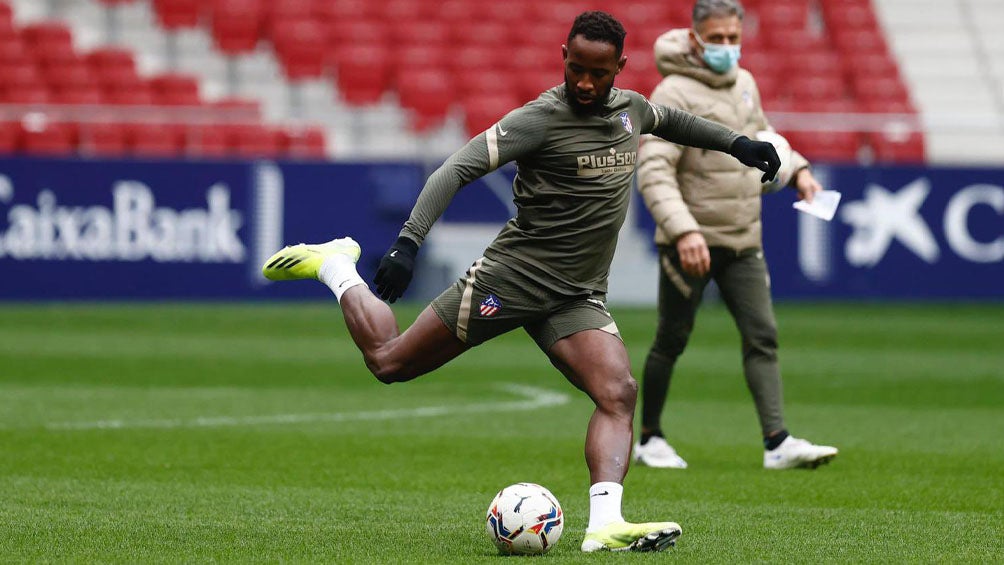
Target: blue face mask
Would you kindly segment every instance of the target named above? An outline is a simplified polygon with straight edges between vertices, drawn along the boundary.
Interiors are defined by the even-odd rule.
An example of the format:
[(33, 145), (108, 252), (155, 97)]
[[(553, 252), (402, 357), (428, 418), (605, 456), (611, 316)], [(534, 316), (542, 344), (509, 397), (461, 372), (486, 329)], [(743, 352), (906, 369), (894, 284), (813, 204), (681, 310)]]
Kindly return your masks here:
[(727, 72), (737, 64), (741, 56), (741, 50), (740, 45), (732, 45), (708, 43), (704, 43), (695, 31), (695, 36), (699, 44), (703, 49), (703, 59), (708, 66), (714, 71), (720, 74)]

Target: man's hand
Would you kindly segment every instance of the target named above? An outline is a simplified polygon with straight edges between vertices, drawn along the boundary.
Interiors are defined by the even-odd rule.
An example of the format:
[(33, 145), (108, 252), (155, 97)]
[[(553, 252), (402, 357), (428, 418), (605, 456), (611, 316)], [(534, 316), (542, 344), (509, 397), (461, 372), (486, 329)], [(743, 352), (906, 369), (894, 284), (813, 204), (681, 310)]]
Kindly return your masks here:
[(677, 239), (676, 246), (679, 255), (681, 266), (686, 273), (698, 277), (703, 277), (710, 271), (710, 256), (708, 247), (702, 234), (696, 230), (685, 234)]
[(808, 203), (811, 203), (816, 193), (822, 190), (822, 187), (806, 167), (797, 171), (792, 183), (797, 191), (799, 200), (803, 200)]
[(745, 165), (759, 169), (765, 173), (760, 182), (765, 183), (776, 177), (781, 164), (780, 159), (773, 145), (768, 142), (755, 141), (745, 136), (740, 136), (735, 140), (730, 148), (729, 153)]
[(374, 280), (379, 297), (392, 303), (400, 298), (412, 279), (415, 260), (419, 246), (412, 240), (402, 236), (397, 239), (395, 243), (385, 254), (381, 260)]

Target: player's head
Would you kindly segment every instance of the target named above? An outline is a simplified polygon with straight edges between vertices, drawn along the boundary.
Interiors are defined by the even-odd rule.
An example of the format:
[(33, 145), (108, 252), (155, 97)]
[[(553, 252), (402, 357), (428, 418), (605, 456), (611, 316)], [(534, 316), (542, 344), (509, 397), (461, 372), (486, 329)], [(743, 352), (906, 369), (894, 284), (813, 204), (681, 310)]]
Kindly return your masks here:
[(569, 103), (577, 112), (588, 112), (595, 111), (605, 103), (613, 85), (614, 78), (623, 68), (627, 60), (623, 53), (624, 40), (626, 33), (621, 23), (607, 13), (598, 11), (588, 11), (577, 16), (568, 35), (567, 42), (562, 48), (566, 89)]
[(744, 9), (738, 0), (696, 0), (692, 14), (693, 27), (690, 34), (691, 50), (712, 70), (719, 73), (725, 73), (737, 65), (740, 55), (740, 46), (742, 39), (742, 22), (744, 15)]

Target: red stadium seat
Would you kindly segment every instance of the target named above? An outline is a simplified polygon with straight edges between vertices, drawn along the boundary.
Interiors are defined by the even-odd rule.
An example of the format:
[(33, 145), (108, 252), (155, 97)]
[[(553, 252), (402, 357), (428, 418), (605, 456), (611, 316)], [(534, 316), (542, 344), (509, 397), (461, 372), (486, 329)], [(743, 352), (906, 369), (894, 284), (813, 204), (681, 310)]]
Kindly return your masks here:
[(872, 52), (859, 54), (852, 57), (844, 57), (842, 61), (846, 75), (852, 78), (857, 75), (864, 76), (898, 76), (898, 65), (888, 53), (882, 52)]
[(382, 3), (369, 0), (323, 0), (315, 4), (313, 11), (314, 15), (325, 21), (334, 22), (338, 20), (351, 20), (363, 18), (384, 19), (382, 15)]
[(878, 30), (862, 29), (838, 29), (831, 32), (831, 36), (833, 43), (846, 59), (851, 59), (865, 53), (887, 53), (887, 47), (882, 34)]
[(120, 47), (107, 46), (95, 49), (85, 55), (85, 59), (90, 66), (97, 70), (112, 68), (120, 68), (125, 67), (135, 71), (136, 65), (134, 55), (131, 51)]
[(244, 110), (247, 114), (252, 115), (256, 118), (260, 118), (261, 110), (261, 105), (260, 101), (254, 99), (234, 97), (222, 98), (211, 103), (212, 106), (225, 109), (237, 109)]
[(72, 62), (67, 64), (61, 63), (56, 63), (45, 66), (42, 70), (46, 84), (47, 83), (53, 90), (78, 88), (83, 87), (92, 86), (96, 87), (98, 84), (92, 72), (77, 59)]
[(775, 53), (791, 53), (796, 52), (800, 53), (810, 51), (825, 51), (830, 48), (828, 38), (824, 35), (817, 34), (803, 29), (775, 29), (766, 34), (763, 41), (766, 46)]
[(854, 91), (858, 98), (862, 100), (909, 100), (909, 95), (905, 86), (899, 78), (894, 76), (855, 76), (852, 83)]
[(449, 22), (454, 29), (465, 25), (478, 23), (482, 20), (479, 9), (479, 3), (468, 0), (441, 0), (439, 3), (439, 17), (443, 20)]
[(181, 29), (197, 27), (200, 23), (201, 9), (201, 0), (153, 0), (153, 8), (161, 25), (166, 29), (172, 31)]
[(72, 41), (72, 33), (70, 29), (67, 25), (54, 21), (43, 21), (25, 25), (21, 30), (22, 36), (26, 42), (34, 48), (55, 46), (54, 48), (64, 47), (72, 50), (73, 46)]
[(905, 163), (923, 163), (925, 159), (925, 147), (923, 135), (917, 132), (911, 133), (883, 133), (871, 132), (867, 139), (877, 161), (882, 162)]
[(5, 103), (16, 104), (28, 104), (32, 105), (39, 104), (47, 104), (51, 102), (51, 96), (47, 87), (40, 84), (38, 85), (24, 86), (15, 88), (7, 87), (3, 92), (1, 100)]
[(154, 104), (177, 106), (197, 106), (201, 104), (199, 93), (199, 82), (195, 76), (181, 73), (165, 73), (152, 77), (149, 81), (152, 91)]
[(521, 106), (522, 102), (515, 93), (502, 94), (477, 95), (469, 96), (461, 101), (465, 117), (465, 127), (468, 135), (472, 137), (489, 128), (506, 114), (512, 110)]
[(253, 52), (263, 32), (264, 9), (262, 0), (212, 0), (211, 15), (211, 32), (217, 46), (226, 54), (231, 56)]
[(435, 68), (444, 69), (448, 66), (451, 56), (451, 49), (445, 44), (436, 44), (422, 45), (410, 44), (395, 46), (394, 51), (395, 55), (392, 60), (399, 71), (418, 67), (425, 68)]
[(903, 114), (917, 114), (916, 109), (909, 100), (897, 99), (863, 99), (860, 104), (861, 111), (872, 113)]
[(295, 159), (324, 159), (328, 156), (324, 131), (319, 127), (313, 126), (305, 127), (287, 127), (279, 132), (282, 147), (286, 156)]
[(390, 25), (391, 40), (399, 45), (438, 45), (445, 46), (449, 44), (451, 39), (451, 29), (447, 23), (439, 21), (421, 21), (397, 20)]
[(819, 5), (823, 14), (827, 27), (832, 30), (857, 29), (868, 29), (877, 30), (879, 26), (876, 16), (868, 0), (832, 1), (820, 2)]
[(371, 104), (377, 102), (389, 88), (391, 79), (390, 52), (388, 48), (373, 46), (347, 46), (335, 52), (337, 71), (336, 83), (340, 91), (342, 99), (349, 104)]
[(305, 19), (314, 20), (315, 4), (320, 3), (314, 0), (283, 0), (270, 2), (265, 5), (265, 19), (278, 21), (292, 19), (300, 20)]
[(504, 49), (479, 45), (473, 45), (453, 49), (452, 56), (447, 61), (450, 71), (456, 79), (459, 88), (463, 89), (467, 74), (483, 72), (494, 76), (496, 82), (506, 80), (505, 73), (502, 69), (508, 68), (511, 54)]
[(89, 123), (80, 125), (80, 139), (79, 146), (81, 154), (102, 157), (116, 157), (126, 155), (128, 150), (126, 127), (118, 123)]
[(130, 153), (140, 156), (165, 157), (173, 157), (181, 154), (182, 146), (177, 127), (167, 124), (132, 124), (127, 127), (127, 136)]
[(21, 124), (21, 149), (27, 154), (50, 155), (65, 155), (72, 154), (75, 150), (75, 143), (73, 137), (73, 129), (67, 124), (42, 121), (23, 120)]
[(273, 27), (272, 38), (279, 61), (287, 78), (292, 81), (321, 77), (326, 69), (327, 34), (323, 26), (313, 19), (286, 19), (278, 22)]
[(789, 95), (796, 101), (801, 100), (834, 100), (846, 98), (847, 90), (846, 85), (841, 74), (825, 73), (827, 74), (792, 74), (787, 81)]
[(51, 102), (56, 104), (77, 105), (97, 105), (104, 104), (105, 100), (102, 92), (97, 85), (75, 85), (58, 87), (51, 91)]
[(19, 37), (15, 36), (13, 37), (0, 39), (0, 65), (21, 64), (31, 63), (28, 49), (24, 45)]
[(193, 125), (186, 128), (185, 137), (185, 153), (190, 156), (209, 158), (217, 158), (229, 155), (233, 152), (231, 144), (224, 126), (213, 124), (215, 125)]
[(21, 129), (19, 124), (15, 122), (0, 122), (0, 154), (7, 154), (16, 152), (20, 144), (20, 135)]
[(507, 26), (495, 21), (480, 20), (469, 23), (453, 25), (450, 29), (452, 41), (462, 49), (469, 47), (477, 47), (504, 50), (511, 47), (512, 36), (516, 33), (512, 26)]
[(756, 10), (760, 31), (770, 34), (782, 29), (806, 29), (808, 21), (809, 9), (807, 0), (778, 0), (761, 4)]
[(835, 131), (826, 131), (806, 132), (800, 131), (798, 132), (785, 132), (784, 135), (793, 147), (811, 161), (856, 163), (861, 144), (861, 136), (857, 132)]
[(276, 158), (282, 155), (281, 138), (279, 132), (274, 129), (260, 125), (244, 125), (229, 127), (231, 142), (235, 155), (252, 158)]
[(399, 70), (397, 77), (397, 87), (402, 107), (414, 111), (414, 118), (412, 124), (416, 130), (422, 131), (439, 124), (446, 115), (455, 100), (456, 90), (449, 76), (441, 71), (433, 69), (419, 69), (413, 68)]
[(123, 82), (116, 84), (105, 83), (102, 87), (103, 96), (107, 104), (132, 106), (153, 105), (154, 101), (153, 91), (148, 82), (138, 77), (134, 77), (133, 82)]
[(336, 50), (345, 47), (365, 46), (374, 44), (383, 46), (390, 42), (390, 23), (380, 19), (336, 19), (327, 24), (327, 33), (329, 45)]

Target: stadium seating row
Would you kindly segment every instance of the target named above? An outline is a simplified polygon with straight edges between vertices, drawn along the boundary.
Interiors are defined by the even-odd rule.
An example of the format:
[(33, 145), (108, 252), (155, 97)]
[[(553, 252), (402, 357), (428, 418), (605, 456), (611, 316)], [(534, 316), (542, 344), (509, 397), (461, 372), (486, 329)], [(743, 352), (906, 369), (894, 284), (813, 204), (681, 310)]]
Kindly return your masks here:
[[(325, 158), (327, 151), (323, 130), (315, 126), (275, 127), (262, 124), (257, 101), (241, 99), (224, 99), (209, 103), (201, 98), (198, 78), (185, 74), (168, 72), (149, 77), (139, 75), (133, 52), (120, 47), (103, 47), (79, 54), (74, 47), (72, 32), (64, 22), (43, 21), (16, 28), (9, 5), (0, 4), (0, 104), (15, 105), (21, 113), (12, 117), (8, 111), (0, 124), (0, 152), (21, 152), (47, 154), (126, 155), (161, 156)], [(213, 121), (213, 109), (219, 109), (220, 119)], [(186, 120), (184, 109), (192, 109)], [(230, 114), (240, 119), (226, 119)]]
[[(584, 8), (603, 8), (622, 18), (629, 30), (626, 51), (630, 61), (617, 85), (648, 93), (658, 82), (651, 45), (667, 28), (689, 25), (688, 4), (649, 0), (603, 2), (514, 0), (490, 5), (466, 0), (285, 0), (279, 3), (262, 0), (149, 0), (161, 25), (169, 31), (205, 26), (221, 53), (233, 58), (267, 45), (273, 50), (289, 82), (321, 78), (333, 80), (344, 103), (361, 106), (387, 100), (388, 92), (413, 115), (412, 126), (418, 133), (439, 125), (454, 108), (463, 111), (467, 132), (473, 135), (491, 125), (500, 115), (557, 83), (555, 38), (566, 34), (569, 21)], [(767, 112), (848, 113), (916, 113), (868, 0), (746, 0), (748, 14), (742, 64), (756, 75)], [(17, 29), (5, 24), (0, 8), (0, 73), (9, 78), (0, 87), (0, 103), (29, 103), (201, 106), (198, 79), (173, 72), (148, 78), (138, 76), (131, 52), (112, 47), (81, 55), (74, 52), (68, 27), (51, 21)], [(889, 139), (883, 135), (850, 133), (830, 136), (787, 132), (802, 141), (798, 145), (809, 157), (851, 161), (866, 147), (882, 158), (922, 161), (925, 149), (920, 134)], [(99, 0), (110, 5), (141, 0)]]

